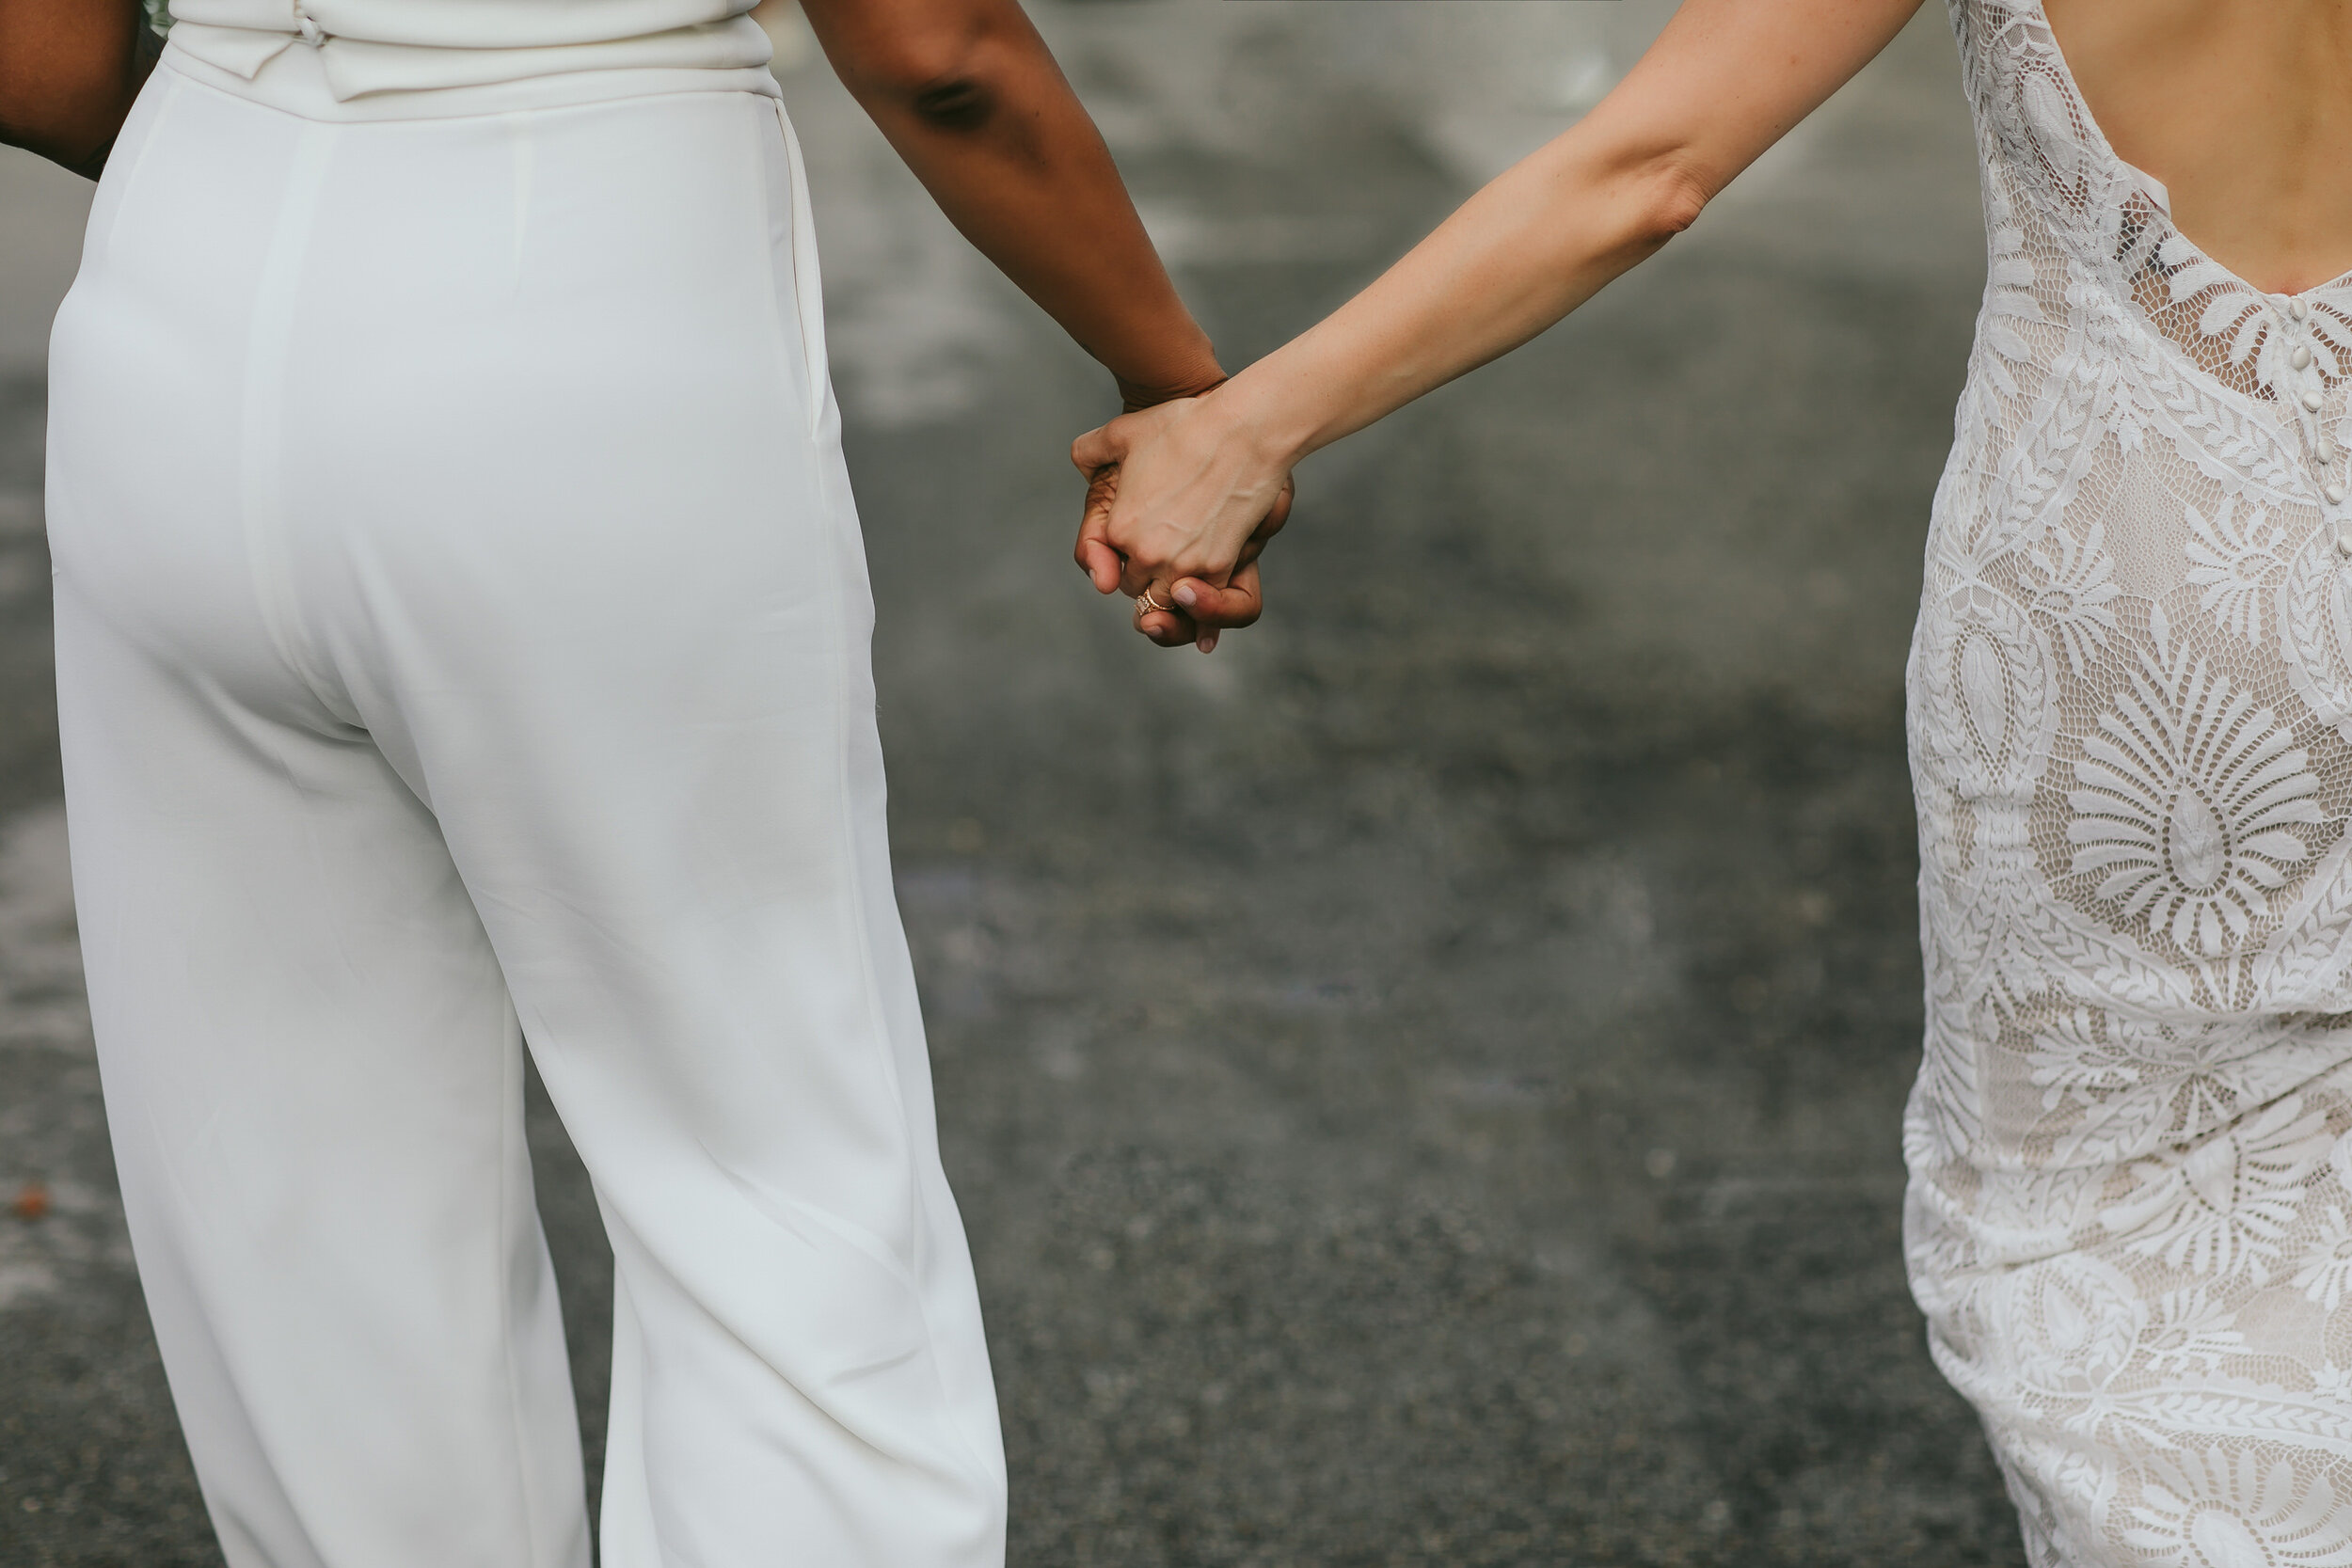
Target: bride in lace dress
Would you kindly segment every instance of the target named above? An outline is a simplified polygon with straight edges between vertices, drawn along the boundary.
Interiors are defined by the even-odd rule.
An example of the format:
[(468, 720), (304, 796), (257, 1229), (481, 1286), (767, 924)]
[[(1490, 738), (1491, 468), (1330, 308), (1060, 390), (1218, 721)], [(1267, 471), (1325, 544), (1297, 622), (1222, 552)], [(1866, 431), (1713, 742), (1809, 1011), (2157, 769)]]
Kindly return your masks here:
[[(2289, 293), (2249, 284), (2180, 229), (2165, 185), (2111, 148), (2038, 0), (1950, 0), (1981, 157), (1991, 272), (1951, 457), (1935, 500), (1908, 679), (1927, 989), (1926, 1054), (1906, 1123), (1910, 1269), (1939, 1367), (1979, 1409), (2020, 1510), (2034, 1564), (2352, 1565), (2352, 724), (2351, 274)], [(1706, 198), (1879, 50), (1917, 0), (1688, 0), (1653, 52), (1585, 122), (1498, 181), (1361, 297), (1213, 395), (1125, 419), (1080, 440), (1075, 457), (1096, 479), (1078, 555), (1100, 587), (1138, 594), (1138, 626), (1159, 641), (1203, 641), (1248, 613), (1228, 580), (1240, 546), (1295, 460), (1545, 327), (1694, 218)], [(2281, 252), (2288, 283), (2318, 249), (2352, 257), (2352, 96), (2332, 86), (2352, 27), (2326, 0), (2069, 0), (2060, 18), (2141, 140), (2187, 169), (2238, 253)], [(2263, 173), (2217, 194), (2227, 163), (2251, 157)]]

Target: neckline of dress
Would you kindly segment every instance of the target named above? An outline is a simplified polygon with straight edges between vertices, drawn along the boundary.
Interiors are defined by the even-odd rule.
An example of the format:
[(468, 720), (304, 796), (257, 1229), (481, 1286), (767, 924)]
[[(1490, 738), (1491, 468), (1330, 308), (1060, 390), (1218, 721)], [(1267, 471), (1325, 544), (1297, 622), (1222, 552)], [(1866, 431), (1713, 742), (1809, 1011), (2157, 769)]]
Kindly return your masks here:
[(2048, 18), (2044, 0), (2026, 0), (2047, 40), (2058, 75), (2078, 109), (2086, 140), (2099, 156), (2141, 190), (2163, 215), (2174, 238), (2193, 255), (2194, 260), (2256, 297), (2278, 302), (2311, 301), (2352, 285), (2352, 267), (2305, 290), (2294, 293), (2278, 293), (2260, 288), (2214, 259), (2182, 229), (2173, 214), (2168, 187), (2158, 179), (2121, 157), (2115, 150), (2091, 108)]

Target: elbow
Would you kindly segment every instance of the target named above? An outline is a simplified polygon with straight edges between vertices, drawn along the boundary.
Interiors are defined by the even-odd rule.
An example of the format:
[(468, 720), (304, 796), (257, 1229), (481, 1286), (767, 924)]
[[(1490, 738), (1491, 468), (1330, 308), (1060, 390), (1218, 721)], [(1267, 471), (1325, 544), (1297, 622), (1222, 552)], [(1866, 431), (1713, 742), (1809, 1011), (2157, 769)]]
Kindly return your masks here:
[(934, 77), (912, 94), (910, 108), (918, 120), (936, 131), (965, 134), (977, 130), (994, 117), (1001, 96), (992, 83), (976, 74), (952, 72)]
[(1572, 248), (1579, 262), (1600, 261), (1611, 276), (1649, 257), (1697, 221), (1717, 185), (1677, 141), (1659, 139), (1643, 144), (1623, 138), (1595, 146), (1572, 129), (1538, 156), (1551, 159), (1537, 202), (1563, 216), (1562, 240)]
[(1694, 225), (1711, 197), (1712, 188), (1687, 162), (1672, 156), (1649, 161), (1633, 182), (1637, 196), (1633, 207), (1638, 244), (1652, 251)]
[(961, 24), (925, 28), (895, 28), (847, 51), (834, 62), (855, 95), (876, 109), (885, 105), (928, 129), (948, 134), (968, 134), (990, 122), (1001, 105), (1003, 95), (993, 65), (994, 42), (988, 28), (964, 20)]

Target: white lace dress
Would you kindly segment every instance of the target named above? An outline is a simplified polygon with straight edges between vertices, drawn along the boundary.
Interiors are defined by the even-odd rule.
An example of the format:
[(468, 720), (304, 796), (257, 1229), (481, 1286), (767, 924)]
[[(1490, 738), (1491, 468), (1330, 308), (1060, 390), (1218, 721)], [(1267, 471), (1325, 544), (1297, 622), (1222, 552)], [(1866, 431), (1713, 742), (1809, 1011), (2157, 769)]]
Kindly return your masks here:
[(1992, 269), (1951, 460), (1936, 499), (1908, 681), (1928, 986), (1926, 1059), (1906, 1122), (1909, 1263), (1940, 1367), (1979, 1408), (2020, 1509), (2035, 1565), (2352, 1566), (2352, 504), (2346, 504), (2352, 276), (2294, 297), (2263, 293), (2207, 259), (2173, 227), (2162, 187), (2119, 160), (2090, 119), (2036, 0), (1950, 0), (1980, 142)]

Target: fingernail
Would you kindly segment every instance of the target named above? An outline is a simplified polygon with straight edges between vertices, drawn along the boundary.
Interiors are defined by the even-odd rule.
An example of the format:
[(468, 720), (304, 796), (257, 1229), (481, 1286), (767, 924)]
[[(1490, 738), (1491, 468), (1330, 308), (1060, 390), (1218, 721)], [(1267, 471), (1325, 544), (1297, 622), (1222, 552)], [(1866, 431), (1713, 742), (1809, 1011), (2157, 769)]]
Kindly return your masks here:
[(1178, 587), (1173, 593), (1176, 603), (1190, 609), (1196, 602), (1196, 593), (1189, 585)]

